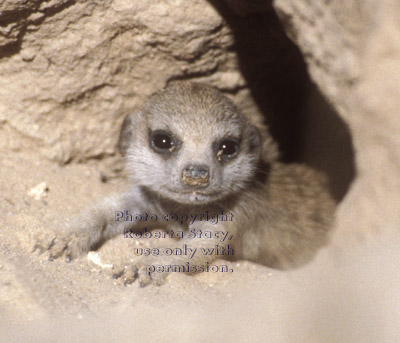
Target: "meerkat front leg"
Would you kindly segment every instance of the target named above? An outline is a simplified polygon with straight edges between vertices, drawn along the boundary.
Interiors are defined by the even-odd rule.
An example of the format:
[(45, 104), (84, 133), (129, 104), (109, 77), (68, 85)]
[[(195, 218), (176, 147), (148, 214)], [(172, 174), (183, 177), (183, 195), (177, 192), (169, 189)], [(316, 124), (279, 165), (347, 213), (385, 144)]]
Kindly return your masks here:
[(38, 250), (40, 253), (47, 252), (50, 260), (64, 255), (67, 262), (89, 251), (97, 246), (105, 240), (113, 237), (124, 232), (126, 228), (132, 225), (132, 222), (117, 221), (115, 217), (117, 212), (128, 210), (132, 213), (142, 213), (140, 192), (134, 191), (117, 196), (106, 198), (103, 202), (81, 214), (61, 224), (60, 227), (42, 232), (36, 238), (33, 250)]

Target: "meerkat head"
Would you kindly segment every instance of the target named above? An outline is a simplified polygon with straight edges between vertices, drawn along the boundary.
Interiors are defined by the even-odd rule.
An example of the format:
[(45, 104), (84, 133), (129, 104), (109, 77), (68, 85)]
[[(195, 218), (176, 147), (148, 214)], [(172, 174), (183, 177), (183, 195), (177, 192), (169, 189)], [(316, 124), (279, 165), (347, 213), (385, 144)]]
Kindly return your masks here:
[(261, 153), (260, 135), (257, 129), (242, 115), (231, 101), (215, 89), (201, 84), (185, 82), (175, 82), (151, 96), (138, 112), (126, 117), (120, 136), (120, 151), (127, 156), (128, 168), (135, 183), (165, 198), (183, 204), (204, 204), (213, 202), (239, 192), (254, 180)]

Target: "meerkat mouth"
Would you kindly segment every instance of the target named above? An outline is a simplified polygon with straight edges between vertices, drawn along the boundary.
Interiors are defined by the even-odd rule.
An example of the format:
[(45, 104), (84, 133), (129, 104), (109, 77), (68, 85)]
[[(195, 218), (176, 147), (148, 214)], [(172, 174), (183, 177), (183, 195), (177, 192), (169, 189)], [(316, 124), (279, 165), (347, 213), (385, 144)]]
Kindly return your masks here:
[(168, 189), (167, 194), (169, 193), (170, 197), (176, 201), (189, 204), (202, 203), (202, 204), (211, 202), (220, 197), (220, 193), (214, 192), (210, 193), (198, 190), (180, 190), (182, 191), (174, 190), (169, 190)]
[(177, 193), (182, 194), (186, 194), (201, 195), (209, 195), (207, 194), (202, 192), (196, 191), (183, 191), (181, 192), (177, 192)]
[(195, 190), (180, 191), (176, 191), (168, 190), (172, 193), (179, 195), (198, 195), (208, 197), (212, 197), (218, 194), (219, 193), (208, 193), (203, 191)]

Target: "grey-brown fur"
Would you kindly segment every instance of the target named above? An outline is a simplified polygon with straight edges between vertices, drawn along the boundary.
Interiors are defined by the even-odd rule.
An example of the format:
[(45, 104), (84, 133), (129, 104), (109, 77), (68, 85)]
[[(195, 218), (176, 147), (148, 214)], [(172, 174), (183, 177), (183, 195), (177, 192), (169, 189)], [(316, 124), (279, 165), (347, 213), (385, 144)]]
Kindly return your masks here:
[[(217, 244), (230, 244), (234, 249), (236, 258), (250, 260), (273, 267), (284, 268), (301, 265), (311, 258), (318, 247), (325, 244), (334, 206), (322, 175), (302, 165), (285, 165), (276, 161), (277, 152), (275, 145), (266, 132), (260, 133), (229, 99), (213, 88), (200, 84), (185, 82), (174, 82), (165, 89), (153, 94), (137, 113), (131, 115), (125, 120), (121, 134), (120, 149), (126, 155), (128, 169), (132, 179), (132, 187), (128, 192), (105, 200), (104, 202), (73, 221), (50, 243), (39, 240), (36, 246), (48, 250), (52, 257), (66, 256), (72, 258), (90, 250), (104, 240), (123, 233), (133, 223), (115, 221), (115, 212), (127, 210), (133, 214), (146, 212), (159, 215), (172, 214), (186, 215), (204, 213), (231, 213), (235, 214), (233, 220), (215, 224), (205, 221), (196, 221), (184, 230), (197, 229), (204, 231), (223, 231), (233, 235), (232, 241), (222, 243), (217, 239), (192, 239), (184, 238), (173, 246), (187, 245), (193, 248), (213, 248)], [(215, 260), (215, 255), (204, 255), (199, 252), (191, 260), (186, 256), (160, 256), (146, 259), (145, 264), (181, 265), (187, 262), (198, 265)], [(160, 284), (165, 274), (147, 275), (142, 265), (138, 273), (141, 284), (146, 284), (152, 280)], [(170, 137), (174, 143), (167, 150), (164, 146)], [(153, 225), (158, 228), (164, 223), (158, 221)], [(128, 281), (135, 277), (133, 272)]]

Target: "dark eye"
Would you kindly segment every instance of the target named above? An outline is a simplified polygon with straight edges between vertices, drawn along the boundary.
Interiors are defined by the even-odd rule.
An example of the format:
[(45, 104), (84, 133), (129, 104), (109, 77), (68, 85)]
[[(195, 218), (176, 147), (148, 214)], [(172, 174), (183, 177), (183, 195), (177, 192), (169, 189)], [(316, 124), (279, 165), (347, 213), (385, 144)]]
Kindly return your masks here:
[(174, 140), (171, 134), (167, 132), (163, 131), (155, 131), (151, 134), (150, 139), (150, 144), (153, 150), (159, 153), (170, 153), (174, 150), (175, 146)]
[(224, 160), (228, 160), (232, 159), (236, 157), (238, 153), (239, 147), (238, 141), (235, 139), (226, 139), (222, 141), (219, 144), (217, 152), (217, 157), (219, 161)]

